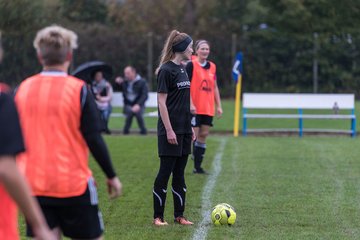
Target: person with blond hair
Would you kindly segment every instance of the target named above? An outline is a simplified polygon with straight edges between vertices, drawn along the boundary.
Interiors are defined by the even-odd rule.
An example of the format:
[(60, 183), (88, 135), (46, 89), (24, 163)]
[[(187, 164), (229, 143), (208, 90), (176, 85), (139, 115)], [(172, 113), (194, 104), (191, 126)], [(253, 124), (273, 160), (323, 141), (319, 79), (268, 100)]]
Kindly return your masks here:
[(157, 226), (164, 226), (169, 224), (164, 219), (164, 211), (166, 199), (167, 186), (171, 173), (172, 175), (172, 189), (174, 204), (174, 221), (182, 225), (192, 225), (193, 223), (184, 217), (186, 194), (186, 187), (184, 173), (188, 158), (188, 156), (191, 152), (191, 143), (195, 135), (191, 126), (190, 99), (190, 82), (181, 61), (190, 59), (193, 51), (192, 46), (193, 42), (190, 36), (185, 33), (173, 30), (168, 37), (162, 51), (160, 64), (157, 70), (157, 82), (158, 102), (159, 116), (157, 129), (158, 137), (158, 154), (160, 158), (160, 168), (154, 183), (153, 194), (153, 208), (154, 206), (153, 224)]
[[(15, 156), (25, 150), (18, 115), (14, 101), (10, 93), (10, 88), (4, 83), (0, 82), (0, 239), (5, 240), (15, 240), (19, 239), (18, 229), (17, 208), (15, 203), (20, 207), (27, 220), (34, 230), (34, 234), (38, 240), (50, 240), (55, 239), (52, 236), (49, 228), (37, 202), (31, 195), (29, 187), (25, 179), (16, 166)], [(0, 33), (0, 61), (1, 63), (3, 52), (1, 42), (1, 31)]]
[[(105, 143), (101, 135), (102, 125), (93, 96), (83, 81), (67, 74), (72, 57), (73, 51), (77, 46), (77, 37), (74, 32), (59, 26), (50, 26), (38, 31), (34, 41), (34, 46), (43, 68), (42, 72), (26, 79), (19, 86), (15, 97), (25, 141), (26, 152), (19, 155), (17, 159), (19, 165), (28, 180), (34, 195), (38, 201), (53, 235), (60, 240), (62, 235), (74, 239), (102, 239), (103, 227), (102, 217), (98, 207), (97, 189), (90, 169), (88, 165), (89, 149), (107, 177), (108, 190), (111, 198), (117, 197), (121, 194), (122, 186), (115, 172)], [(27, 235), (33, 237), (34, 229), (27, 224)]]
[(221, 105), (220, 95), (217, 83), (216, 70), (216, 65), (207, 59), (210, 53), (210, 45), (208, 41), (204, 40), (198, 40), (195, 44), (195, 52), (196, 56), (186, 65), (186, 70), (188, 75), (191, 80), (191, 88), (192, 110), (194, 115), (192, 122), (196, 136), (196, 140), (193, 144), (193, 152), (194, 168), (193, 173), (200, 174), (205, 174), (205, 172), (201, 165), (203, 160), (206, 149), (206, 140), (209, 134), (211, 125), (213, 127), (213, 118), (215, 114), (215, 107), (217, 116), (221, 118), (223, 111)]

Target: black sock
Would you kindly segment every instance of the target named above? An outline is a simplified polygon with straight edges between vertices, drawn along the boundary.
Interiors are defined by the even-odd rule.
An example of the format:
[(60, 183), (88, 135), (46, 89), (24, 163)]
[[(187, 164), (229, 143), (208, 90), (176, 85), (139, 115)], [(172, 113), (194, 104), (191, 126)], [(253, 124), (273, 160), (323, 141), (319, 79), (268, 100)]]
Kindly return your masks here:
[(197, 170), (201, 168), (201, 164), (203, 160), (204, 155), (206, 150), (206, 145), (205, 143), (201, 143), (197, 141), (195, 141), (194, 144), (194, 149), (193, 153), (194, 157), (194, 168)]

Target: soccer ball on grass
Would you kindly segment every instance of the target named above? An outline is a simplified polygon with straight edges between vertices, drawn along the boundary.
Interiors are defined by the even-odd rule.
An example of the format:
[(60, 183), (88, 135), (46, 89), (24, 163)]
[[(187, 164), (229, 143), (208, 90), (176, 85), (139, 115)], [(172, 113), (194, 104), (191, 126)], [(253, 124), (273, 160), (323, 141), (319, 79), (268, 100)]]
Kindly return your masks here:
[(213, 208), (211, 215), (212, 222), (217, 226), (222, 225), (228, 225), (230, 226), (234, 224), (236, 220), (236, 213), (234, 208), (230, 205), (226, 203), (222, 203), (217, 205)]

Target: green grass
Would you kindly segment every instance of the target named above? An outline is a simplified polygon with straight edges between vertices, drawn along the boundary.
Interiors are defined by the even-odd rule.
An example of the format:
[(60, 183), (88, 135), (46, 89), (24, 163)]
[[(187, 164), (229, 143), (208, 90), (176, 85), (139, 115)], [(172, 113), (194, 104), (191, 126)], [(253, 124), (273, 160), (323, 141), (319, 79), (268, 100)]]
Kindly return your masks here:
[[(211, 131), (214, 132), (232, 132), (234, 124), (234, 101), (226, 99), (222, 101), (223, 112), (224, 111), (222, 118), (214, 118), (214, 126)], [(298, 119), (248, 119), (248, 128), (291, 128), (298, 129)], [(305, 119), (303, 123), (305, 128), (335, 129), (350, 130), (350, 120), (327, 120), (323, 119), (319, 120)], [(124, 118), (111, 118), (109, 125), (111, 129), (122, 129), (124, 125)], [(249, 113), (297, 113), (297, 110), (249, 110)], [(157, 118), (151, 117), (146, 117), (145, 120), (147, 128), (155, 130), (157, 125)], [(331, 111), (306, 110), (302, 113), (318, 113), (331, 114)], [(360, 116), (360, 104), (359, 100), (356, 104), (355, 112), (357, 116)], [(138, 126), (134, 117), (132, 126), (134, 132), (138, 131)], [(356, 129), (360, 130), (360, 121), (358, 120)], [(240, 118), (240, 129), (242, 129), (242, 115)], [(342, 111), (341, 113), (349, 114), (351, 111)], [(154, 111), (157, 109), (150, 108), (146, 111)], [(115, 109), (114, 112), (120, 112), (122, 109)]]
[[(211, 205), (222, 202), (228, 202), (236, 208), (238, 216), (236, 224), (232, 227), (210, 227), (207, 239), (357, 239), (360, 232), (360, 206), (358, 202), (360, 191), (358, 187), (360, 180), (359, 140), (346, 137), (306, 137), (301, 139), (297, 137), (284, 138), (268, 137), (270, 138), (258, 137), (235, 138), (217, 135), (209, 138), (204, 167), (211, 171), (212, 162), (217, 150), (220, 139), (226, 139), (226, 146), (222, 161), (222, 170), (210, 199)], [(111, 202), (107, 197), (104, 175), (92, 158), (90, 164), (99, 187), (100, 207), (103, 213), (106, 229), (105, 238), (111, 239), (190, 239), (198, 226), (184, 227), (172, 224), (165, 228), (156, 228), (151, 225), (152, 213), (152, 187), (159, 165), (156, 136), (152, 135), (142, 137), (135, 135), (128, 136), (110, 136), (106, 138), (113, 161), (124, 187), (124, 195), (119, 199)], [(192, 161), (189, 159), (186, 175), (188, 194), (186, 215), (198, 224), (202, 221), (202, 209), (201, 195), (208, 176), (192, 175)], [(232, 132), (234, 103), (230, 100), (223, 100), (224, 116), (219, 119), (215, 118), (212, 132)], [(297, 120), (285, 120), (253, 119), (248, 122), (250, 128), (297, 128)], [(304, 126), (310, 128), (332, 128), (349, 129), (349, 121), (326, 120), (305, 120)], [(165, 217), (170, 223), (172, 218), (172, 195), (168, 195)], [(122, 129), (124, 118), (111, 118), (110, 129)], [(146, 118), (147, 128), (156, 129), (157, 118)], [(21, 218), (20, 223), (21, 233), (24, 237), (24, 223)], [(360, 117), (360, 104), (356, 102), (356, 114)], [(133, 131), (137, 131), (137, 124), (134, 118)], [(357, 120), (357, 130), (360, 124)], [(119, 112), (120, 108), (113, 111)]]
[(311, 137), (300, 139), (296, 138), (242, 138), (229, 142), (223, 161), (223, 169), (213, 196), (213, 202), (227, 201), (235, 207), (239, 216), (238, 223), (234, 228), (227, 229), (224, 237), (223, 229), (211, 228), (208, 239), (349, 239), (357, 239), (359, 235), (360, 220), (358, 216), (360, 209), (358, 202), (360, 195), (358, 184), (360, 180), (360, 162), (357, 156), (360, 152), (356, 149), (359, 141), (347, 138), (315, 138)]
[[(346, 137), (308, 137), (304, 138), (292, 137), (283, 138), (269, 137), (254, 137), (238, 138), (218, 136), (209, 138), (204, 167), (211, 172), (212, 162), (217, 151), (220, 140), (225, 139), (226, 145), (221, 162), (222, 168), (214, 189), (209, 200), (212, 206), (221, 202), (227, 202), (236, 208), (238, 219), (233, 227), (218, 227), (210, 226), (207, 239), (358, 239), (360, 232), (360, 190), (359, 186), (360, 178), (359, 140)], [(191, 227), (185, 227), (172, 224), (168, 227), (158, 228), (152, 226), (152, 185), (158, 169), (159, 163), (157, 156), (156, 136), (152, 135), (142, 137), (133, 135), (131, 136), (111, 136), (106, 138), (114, 164), (124, 186), (124, 195), (119, 199), (111, 202), (107, 197), (104, 176), (95, 162), (91, 159), (91, 166), (98, 184), (100, 207), (103, 212), (106, 230), (105, 239), (190, 239), (201, 221), (201, 195), (208, 176), (192, 175), (192, 163), (190, 159), (186, 171), (186, 179), (188, 188), (186, 216), (197, 224)], [(172, 195), (168, 195), (165, 217), (170, 223), (172, 219)], [(24, 236), (24, 226), (21, 222), (21, 232)]]

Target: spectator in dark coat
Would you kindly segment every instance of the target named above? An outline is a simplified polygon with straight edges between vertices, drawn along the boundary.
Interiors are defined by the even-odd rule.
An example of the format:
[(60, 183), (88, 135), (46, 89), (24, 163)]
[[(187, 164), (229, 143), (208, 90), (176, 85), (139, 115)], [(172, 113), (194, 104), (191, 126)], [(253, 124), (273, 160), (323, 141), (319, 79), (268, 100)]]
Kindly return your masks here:
[(127, 66), (124, 70), (124, 76), (125, 80), (121, 77), (116, 77), (115, 81), (119, 88), (123, 92), (124, 106), (123, 111), (126, 116), (125, 127), (124, 125), (123, 132), (125, 134), (129, 134), (130, 129), (132, 122), (133, 117), (135, 116), (137, 120), (140, 130), (140, 134), (145, 135), (147, 134), (147, 131), (143, 117), (143, 115), (145, 108), (145, 102), (148, 97), (148, 88), (146, 80), (142, 78), (138, 73), (137, 75), (136, 69), (132, 66)]

